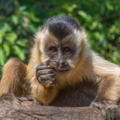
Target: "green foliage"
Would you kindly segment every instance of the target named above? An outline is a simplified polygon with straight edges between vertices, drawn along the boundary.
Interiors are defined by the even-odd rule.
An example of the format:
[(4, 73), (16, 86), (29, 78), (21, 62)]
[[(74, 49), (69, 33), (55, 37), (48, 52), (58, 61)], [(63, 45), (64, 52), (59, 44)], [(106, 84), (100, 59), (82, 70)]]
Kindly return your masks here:
[(24, 61), (26, 60), (29, 53), (29, 42), (30, 44), (29, 36), (34, 34), (39, 26), (44, 23), (44, 22), (49, 16), (58, 15), (67, 15), (72, 16), (77, 19), (80, 23), (80, 25), (84, 27), (87, 32), (88, 36), (88, 41), (90, 44), (93, 50), (94, 50), (100, 54), (107, 59), (118, 64), (120, 64), (120, 53), (119, 55), (120, 47), (120, 5), (120, 1), (118, 0), (91, 0), (87, 1), (83, 0), (73, 0), (75, 1), (67, 0), (58, 0), (60, 1), (52, 0), (46, 0), (48, 1), (40, 0), (19, 0), (21, 1), (15, 0), (8, 1), (6, 0), (0, 0), (1, 5), (0, 6), (0, 66), (1, 68), (10, 57), (17, 57)]
[(18, 2), (16, 1), (14, 1), (14, 7), (15, 5), (14, 12), (11, 12), (13, 13), (7, 16), (3, 15), (2, 14), (0, 21), (1, 25), (0, 23), (0, 65), (3, 66), (7, 60), (11, 57), (17, 57), (24, 61), (26, 59), (26, 55), (29, 53), (28, 48), (28, 41), (27, 37), (29, 30), (35, 33), (36, 29), (36, 28), (33, 23), (35, 22), (39, 22), (39, 18), (38, 20), (35, 16), (34, 18), (34, 14), (32, 14), (26, 11), (27, 6), (20, 6)]

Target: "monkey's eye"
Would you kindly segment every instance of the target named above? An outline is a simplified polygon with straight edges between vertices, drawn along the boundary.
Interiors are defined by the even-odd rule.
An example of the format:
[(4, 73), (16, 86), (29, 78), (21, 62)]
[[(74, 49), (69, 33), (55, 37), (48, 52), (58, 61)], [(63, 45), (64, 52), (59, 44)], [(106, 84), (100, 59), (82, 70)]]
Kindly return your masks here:
[(57, 48), (53, 47), (51, 47), (50, 50), (52, 52), (57, 52)]
[(72, 50), (68, 47), (64, 48), (64, 50), (65, 53), (70, 53), (71, 51)]

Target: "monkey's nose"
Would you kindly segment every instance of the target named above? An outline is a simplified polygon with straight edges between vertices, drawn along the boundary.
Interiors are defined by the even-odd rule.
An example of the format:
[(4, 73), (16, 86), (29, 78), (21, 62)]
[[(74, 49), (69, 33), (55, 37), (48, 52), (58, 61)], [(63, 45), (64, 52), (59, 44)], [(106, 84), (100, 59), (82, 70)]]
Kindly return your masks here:
[(66, 66), (66, 63), (62, 61), (62, 63), (60, 60), (59, 65), (60, 69), (61, 68)]
[(62, 61), (61, 66), (65, 66), (65, 62), (63, 62)]

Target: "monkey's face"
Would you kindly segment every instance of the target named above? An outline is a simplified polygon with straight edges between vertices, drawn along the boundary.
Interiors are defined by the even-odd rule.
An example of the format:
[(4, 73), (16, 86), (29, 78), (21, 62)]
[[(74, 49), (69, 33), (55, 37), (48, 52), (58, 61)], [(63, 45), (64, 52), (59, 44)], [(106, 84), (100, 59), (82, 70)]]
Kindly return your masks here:
[(51, 24), (42, 30), (38, 31), (37, 35), (37, 39), (38, 37), (40, 41), (40, 47), (39, 47), (41, 54), (41, 60), (44, 64), (46, 62), (54, 68), (57, 73), (64, 73), (68, 71), (71, 67), (75, 67), (76, 64), (79, 59), (80, 55), (80, 51), (81, 52), (84, 45), (82, 44), (85, 44), (85, 36), (86, 38), (84, 31), (75, 29), (73, 27), (69, 27), (68, 25), (61, 23), (54, 23), (56, 24)]
[(70, 44), (70, 42), (65, 43), (67, 42), (52, 41), (46, 45), (45, 50), (46, 53), (49, 58), (49, 63), (52, 67), (53, 65), (53, 67), (57, 73), (62, 73), (66, 72), (70, 69), (70, 65), (68, 61), (73, 57), (76, 51), (74, 48), (75, 48), (75, 45)]

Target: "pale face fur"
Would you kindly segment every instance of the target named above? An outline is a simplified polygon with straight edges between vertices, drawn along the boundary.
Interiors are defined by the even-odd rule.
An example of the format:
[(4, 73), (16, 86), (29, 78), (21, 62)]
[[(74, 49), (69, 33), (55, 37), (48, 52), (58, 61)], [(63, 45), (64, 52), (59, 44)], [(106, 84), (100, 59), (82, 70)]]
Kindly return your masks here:
[[(74, 31), (73, 29), (73, 33), (66, 37), (61, 40), (63, 42), (67, 42), (71, 41), (72, 44), (74, 44), (76, 51), (72, 58), (69, 58), (67, 61), (70, 67), (74, 68), (79, 59), (80, 53), (85, 45), (87, 44), (86, 35), (84, 30), (80, 31), (75, 29)], [(39, 39), (40, 43), (39, 49), (41, 53), (41, 62), (43, 63), (47, 62), (50, 58), (46, 53), (45, 51), (46, 43), (48, 43), (48, 44), (53, 41), (54, 41), (59, 44), (60, 42), (55, 36), (51, 34), (47, 28), (45, 30), (41, 31), (39, 30), (36, 35), (36, 38)]]

